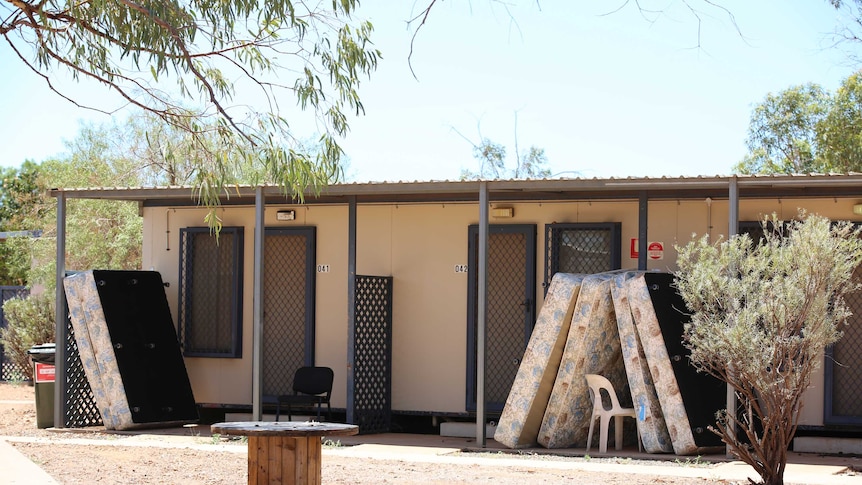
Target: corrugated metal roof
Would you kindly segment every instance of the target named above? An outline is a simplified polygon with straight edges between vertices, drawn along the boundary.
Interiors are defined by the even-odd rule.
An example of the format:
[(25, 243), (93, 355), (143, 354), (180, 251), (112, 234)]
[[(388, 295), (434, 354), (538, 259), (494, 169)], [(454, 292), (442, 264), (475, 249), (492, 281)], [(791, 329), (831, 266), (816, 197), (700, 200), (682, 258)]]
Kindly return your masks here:
[[(492, 200), (621, 199), (637, 198), (645, 191), (650, 198), (675, 198), (726, 197), (731, 184), (736, 183), (743, 197), (832, 196), (862, 195), (862, 173), (843, 174), (791, 174), (708, 176), (597, 178), (564, 178), (521, 180), (486, 180)], [(343, 203), (354, 196), (358, 202), (407, 202), (468, 201), (477, 200), (481, 181), (466, 181), (352, 182), (335, 184), (325, 187), (318, 195), (310, 191), (305, 194), (305, 203)], [(62, 192), (66, 198), (86, 198), (136, 201), (146, 205), (197, 204), (196, 190), (189, 186), (150, 187), (112, 187), (51, 189), (51, 196), (57, 196)], [(253, 203), (256, 187), (248, 185), (226, 187), (222, 204), (232, 205)], [(262, 187), (268, 203), (298, 203), (285, 195), (277, 185), (267, 185)]]

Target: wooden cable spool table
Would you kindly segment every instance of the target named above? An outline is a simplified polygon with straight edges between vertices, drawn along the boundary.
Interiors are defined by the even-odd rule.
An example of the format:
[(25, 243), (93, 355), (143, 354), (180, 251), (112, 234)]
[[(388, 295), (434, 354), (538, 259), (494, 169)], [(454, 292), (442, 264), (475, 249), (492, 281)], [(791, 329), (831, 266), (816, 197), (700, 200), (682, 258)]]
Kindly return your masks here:
[(303, 485), (321, 485), (321, 436), (346, 436), (358, 434), (358, 426), (334, 423), (306, 422), (223, 422), (211, 425), (212, 434), (239, 435), (248, 437), (248, 485), (276, 483)]

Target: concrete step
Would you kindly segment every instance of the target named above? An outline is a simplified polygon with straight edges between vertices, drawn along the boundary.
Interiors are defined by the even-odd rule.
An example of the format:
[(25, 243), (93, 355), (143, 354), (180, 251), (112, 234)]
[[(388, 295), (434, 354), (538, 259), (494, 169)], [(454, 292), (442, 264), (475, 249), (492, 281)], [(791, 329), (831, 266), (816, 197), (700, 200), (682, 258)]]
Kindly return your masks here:
[(810, 453), (862, 455), (862, 439), (826, 437), (796, 437), (793, 441), (793, 448), (794, 452)]
[[(468, 438), (476, 438), (476, 430), (477, 426), (475, 422), (444, 422), (440, 424), (440, 436)], [(486, 438), (493, 438), (496, 429), (496, 425), (486, 424)]]

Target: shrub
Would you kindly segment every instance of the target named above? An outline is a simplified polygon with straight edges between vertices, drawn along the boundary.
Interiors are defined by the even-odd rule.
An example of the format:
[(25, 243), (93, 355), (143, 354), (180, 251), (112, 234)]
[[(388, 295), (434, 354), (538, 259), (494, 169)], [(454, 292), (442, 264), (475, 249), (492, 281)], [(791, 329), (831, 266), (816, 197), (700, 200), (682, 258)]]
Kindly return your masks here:
[(692, 350), (691, 361), (700, 370), (727, 382), (734, 391), (742, 410), (739, 414), (722, 411), (713, 430), (729, 446), (730, 452), (754, 468), (766, 485), (782, 485), (788, 449), (797, 427), (804, 391), (809, 387), (811, 374), (821, 361), (823, 348), (841, 338), (840, 327), (847, 323), (850, 313), (843, 296), (860, 287), (853, 279), (854, 270), (862, 263), (862, 234), (849, 223), (832, 223), (823, 217), (801, 213), (799, 220), (785, 224), (778, 220), (764, 221), (764, 239), (755, 242), (745, 235), (712, 245), (705, 237), (679, 249), (677, 285), (692, 314), (692, 322), (685, 327), (685, 344)]
[(55, 342), (55, 328), (54, 299), (52, 295), (31, 295), (23, 298), (14, 298), (6, 301), (3, 305), (3, 311), (8, 323), (7, 329), (0, 329), (0, 343), (3, 347), (5, 356), (13, 363), (19, 365), (23, 370), (25, 378), (29, 380), (33, 380), (33, 367), (27, 352), (33, 345)]

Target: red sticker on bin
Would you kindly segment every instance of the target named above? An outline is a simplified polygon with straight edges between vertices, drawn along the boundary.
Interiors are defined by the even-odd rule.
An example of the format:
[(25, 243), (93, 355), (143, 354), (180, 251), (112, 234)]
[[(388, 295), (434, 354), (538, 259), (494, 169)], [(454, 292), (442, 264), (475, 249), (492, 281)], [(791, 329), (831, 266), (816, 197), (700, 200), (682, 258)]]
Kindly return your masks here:
[(55, 382), (55, 366), (50, 364), (40, 363), (35, 363), (35, 383)]

